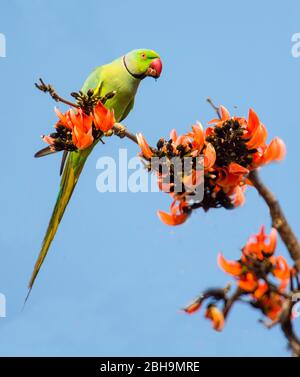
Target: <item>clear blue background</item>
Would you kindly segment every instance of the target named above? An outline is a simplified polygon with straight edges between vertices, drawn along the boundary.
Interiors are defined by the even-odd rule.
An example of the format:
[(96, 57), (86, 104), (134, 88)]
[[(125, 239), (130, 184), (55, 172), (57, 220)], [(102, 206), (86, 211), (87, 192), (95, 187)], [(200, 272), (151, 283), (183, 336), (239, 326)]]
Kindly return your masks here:
[[(204, 99), (209, 96), (240, 115), (246, 115), (248, 107), (253, 107), (268, 128), (270, 137), (281, 136), (287, 144), (288, 154), (284, 163), (265, 167), (261, 175), (279, 197), (295, 231), (299, 233), (299, 114), (300, 60), (291, 56), (291, 36), (299, 30), (300, 5), (298, 1), (185, 1), (180, 3), (173, 1), (42, 1), (0, 0), (0, 32), (7, 36), (7, 57), (0, 59), (1, 182), (0, 289), (7, 297), (7, 319), (0, 318), (0, 355), (206, 355), (289, 355), (285, 341), (279, 329), (267, 330), (258, 322), (259, 314), (241, 305), (234, 308), (222, 333), (214, 332), (202, 312), (189, 317), (178, 310), (207, 287), (226, 284), (231, 279), (218, 269), (216, 262), (217, 253), (222, 250), (228, 258), (237, 258), (241, 247), (249, 235), (256, 232), (261, 224), (270, 225), (267, 209), (254, 190), (248, 188), (246, 205), (234, 211), (214, 210), (206, 214), (199, 210), (183, 227), (167, 228), (156, 216), (156, 209), (168, 209), (170, 198), (162, 193), (122, 193), (100, 194), (96, 189), (96, 160), (103, 155), (117, 156), (119, 147), (128, 147), (130, 156), (136, 155), (138, 148), (126, 140), (110, 139), (105, 146), (98, 145), (89, 160), (25, 309), (21, 311), (27, 284), (48, 222), (59, 184), (59, 155), (37, 160), (33, 158), (34, 152), (43, 146), (39, 136), (50, 131), (56, 120), (52, 100), (35, 89), (33, 83), (41, 76), (63, 95), (80, 88), (90, 70), (132, 49), (143, 47), (155, 49), (161, 54), (164, 64), (163, 76), (157, 81), (147, 79), (141, 85), (134, 110), (125, 123), (133, 132), (142, 131), (152, 144), (172, 128), (184, 133), (197, 118), (205, 123), (215, 115)], [(279, 251), (287, 255), (280, 242)]]

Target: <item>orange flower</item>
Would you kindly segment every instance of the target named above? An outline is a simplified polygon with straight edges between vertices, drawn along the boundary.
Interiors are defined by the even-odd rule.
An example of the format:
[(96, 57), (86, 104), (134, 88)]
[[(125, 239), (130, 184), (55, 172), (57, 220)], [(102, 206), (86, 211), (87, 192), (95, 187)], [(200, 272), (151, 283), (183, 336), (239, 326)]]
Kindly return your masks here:
[(147, 159), (151, 159), (151, 158), (153, 155), (153, 153), (146, 140), (142, 134), (141, 133), (137, 133), (136, 135), (138, 143), (142, 151), (143, 156)]
[(225, 192), (230, 193), (239, 185), (243, 182), (244, 178), (249, 172), (249, 170), (238, 164), (234, 162), (231, 162), (228, 167), (221, 168), (217, 168), (218, 173), (219, 171), (219, 176), (216, 182), (217, 184), (223, 188)]
[(73, 112), (73, 110), (72, 109), (68, 110), (65, 114), (61, 113), (61, 112), (56, 106), (54, 110), (59, 119), (59, 120), (56, 125), (56, 128), (58, 125), (62, 125), (70, 130), (74, 129), (73, 128), (73, 124), (71, 120), (71, 112)]
[(225, 106), (220, 105), (219, 109), (221, 117), (221, 119), (214, 119), (207, 123), (209, 124), (213, 124), (217, 126), (222, 126), (224, 121), (231, 119), (229, 111), (224, 107)]
[(197, 122), (196, 124), (192, 126), (192, 132), (190, 135), (192, 136), (193, 140), (193, 148), (198, 150), (201, 151), (204, 145), (205, 141), (204, 133), (203, 128), (200, 122)]
[[(286, 149), (282, 140), (278, 138), (274, 138), (268, 147), (266, 143), (267, 135), (267, 131), (265, 127), (260, 121), (258, 116), (253, 109), (249, 109), (248, 120), (241, 117), (231, 117), (226, 107), (220, 106), (221, 119), (213, 119), (209, 124), (213, 123), (214, 127), (209, 127), (206, 131), (206, 137), (209, 138), (218, 134), (217, 129), (221, 127), (221, 128), (229, 122), (235, 122), (239, 127), (238, 134), (236, 134), (236, 142), (239, 137), (239, 132), (242, 132), (242, 138), (249, 152), (249, 156), (252, 155), (252, 164), (250, 161), (247, 168), (252, 169), (259, 167), (259, 166), (267, 164), (273, 161), (279, 161), (283, 159), (286, 153)], [(243, 150), (244, 157), (249, 158), (245, 155), (247, 151)], [(229, 131), (233, 134), (235, 131)]]
[(281, 295), (275, 292), (268, 291), (268, 292), (260, 297), (257, 301), (257, 303), (265, 315), (271, 319), (273, 321), (275, 321), (279, 316), (282, 310), (283, 303), (284, 301)]
[(83, 129), (79, 127), (74, 127), (72, 136), (72, 140), (74, 144), (78, 149), (82, 150), (87, 148), (91, 145), (93, 144), (94, 139), (92, 135), (92, 128), (88, 131), (87, 132)]
[(284, 143), (280, 138), (276, 137), (271, 141), (271, 142), (269, 146), (266, 149), (264, 153), (261, 158), (260, 163), (262, 165), (267, 164), (273, 161), (279, 161), (283, 160), (286, 154), (286, 147)]
[(236, 261), (227, 261), (220, 252), (218, 255), (218, 264), (220, 268), (221, 268), (227, 273), (233, 276), (238, 277), (242, 274), (242, 264)]
[(257, 284), (258, 284), (256, 276), (251, 272), (247, 271), (247, 268), (241, 263), (237, 261), (228, 261), (221, 255), (223, 254), (219, 254), (218, 257), (218, 264), (220, 268), (221, 268), (227, 273), (233, 276), (237, 279), (237, 283), (240, 288), (247, 292), (252, 292), (253, 290), (257, 288)]
[(205, 149), (204, 154), (204, 168), (205, 170), (209, 170), (215, 164), (216, 158), (216, 153), (214, 148), (212, 144), (210, 143), (208, 143)]
[(290, 277), (290, 269), (287, 262), (283, 256), (274, 256), (270, 258), (270, 260), (274, 266), (272, 272), (275, 277), (282, 281), (288, 281)]
[(116, 123), (114, 115), (114, 111), (107, 108), (99, 101), (93, 110), (93, 118), (96, 129), (98, 129), (104, 132), (106, 132), (110, 130), (114, 125)]
[(72, 140), (75, 146), (79, 149), (85, 149), (89, 147), (93, 143), (94, 139), (92, 133), (92, 125), (93, 119), (91, 115), (86, 115), (82, 109), (78, 109), (78, 112), (70, 111), (70, 119), (72, 123), (73, 127)]
[(179, 204), (178, 205), (176, 204), (177, 200), (175, 199), (171, 205), (171, 213), (167, 213), (162, 211), (157, 211), (157, 215), (158, 215), (161, 221), (167, 225), (173, 226), (183, 224), (187, 219), (189, 214), (186, 212), (184, 212), (184, 208), (185, 208), (187, 204), (184, 200), (180, 200)]
[(170, 139), (175, 143), (178, 137), (176, 129), (172, 129), (174, 130), (171, 130), (170, 135)]
[[(264, 226), (262, 226), (259, 233), (250, 237), (246, 245), (243, 249), (244, 256), (249, 255), (263, 261), (264, 257), (273, 255), (276, 247), (277, 241), (277, 231), (273, 227), (269, 236), (266, 235)], [(269, 242), (265, 241), (269, 240)]]
[(250, 272), (246, 272), (245, 274), (241, 275), (238, 281), (238, 286), (242, 289), (247, 292), (251, 292), (255, 290), (256, 289), (258, 285), (258, 281), (254, 273)]
[(253, 149), (265, 146), (265, 144), (267, 136), (267, 132), (265, 127), (260, 121), (257, 115), (252, 108), (249, 111), (247, 126), (247, 129), (244, 135), (244, 138), (249, 140), (246, 144), (249, 149)]
[[(79, 149), (84, 149), (89, 147), (93, 143), (94, 139), (92, 133), (92, 128), (93, 118), (91, 115), (87, 115), (81, 108), (76, 109), (70, 109), (64, 114), (61, 113), (59, 109), (55, 108), (55, 112), (59, 119), (55, 127), (62, 126), (72, 131), (72, 141), (75, 146)], [(50, 141), (46, 138), (43, 139), (47, 142)]]
[(260, 299), (269, 289), (267, 283), (263, 281), (264, 282), (260, 281), (258, 282), (258, 286), (254, 293), (253, 292), (253, 297), (256, 299)]
[(222, 331), (222, 330), (224, 326), (224, 322), (225, 322), (223, 313), (214, 305), (209, 305), (206, 311), (205, 316), (207, 318), (211, 320), (213, 328), (217, 331)]
[(199, 310), (201, 306), (201, 302), (198, 300), (195, 301), (183, 309), (186, 313), (191, 314), (192, 314)]

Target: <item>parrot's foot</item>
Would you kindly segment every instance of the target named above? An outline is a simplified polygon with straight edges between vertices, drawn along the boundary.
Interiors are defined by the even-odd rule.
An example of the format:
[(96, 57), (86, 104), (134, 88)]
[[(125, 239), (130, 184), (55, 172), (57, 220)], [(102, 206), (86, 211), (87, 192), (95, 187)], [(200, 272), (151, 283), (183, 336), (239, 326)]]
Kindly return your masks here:
[(124, 138), (126, 135), (127, 128), (123, 125), (119, 123), (116, 123), (113, 129), (114, 130), (114, 134), (121, 138)]

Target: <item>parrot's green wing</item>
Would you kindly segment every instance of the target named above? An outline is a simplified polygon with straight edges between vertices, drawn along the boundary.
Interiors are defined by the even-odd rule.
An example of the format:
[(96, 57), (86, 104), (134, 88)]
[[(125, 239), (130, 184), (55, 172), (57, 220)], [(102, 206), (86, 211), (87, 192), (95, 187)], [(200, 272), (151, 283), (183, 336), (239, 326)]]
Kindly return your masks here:
[(102, 67), (96, 67), (98, 68), (94, 69), (85, 82), (82, 88), (82, 90), (85, 94), (89, 89), (93, 89), (95, 94), (99, 95), (100, 96), (104, 84), (102, 74), (103, 70)]
[(134, 97), (127, 107), (124, 112), (119, 121), (120, 122), (125, 119), (133, 108), (134, 106)]

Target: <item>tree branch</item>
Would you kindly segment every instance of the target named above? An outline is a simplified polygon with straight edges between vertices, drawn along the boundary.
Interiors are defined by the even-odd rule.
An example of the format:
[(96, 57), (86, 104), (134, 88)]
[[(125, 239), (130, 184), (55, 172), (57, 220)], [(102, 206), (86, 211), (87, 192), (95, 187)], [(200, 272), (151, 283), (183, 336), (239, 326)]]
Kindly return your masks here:
[(243, 291), (238, 287), (234, 293), (232, 295), (227, 301), (224, 307), (223, 312), (224, 318), (226, 319), (234, 303), (240, 299), (240, 297), (243, 293)]
[(297, 270), (300, 271), (300, 245), (298, 240), (287, 220), (282, 210), (278, 201), (274, 195), (264, 184), (261, 180), (256, 169), (250, 172), (248, 177), (260, 195), (264, 200), (269, 207), (270, 213), (272, 220), (272, 225), (278, 232), (282, 240), (286, 246), (292, 259), (294, 260)]
[(121, 137), (125, 137), (129, 139), (135, 143), (138, 144), (137, 137), (129, 131), (128, 130), (126, 127), (119, 123), (115, 123), (115, 124), (113, 127), (113, 129), (116, 135)]

